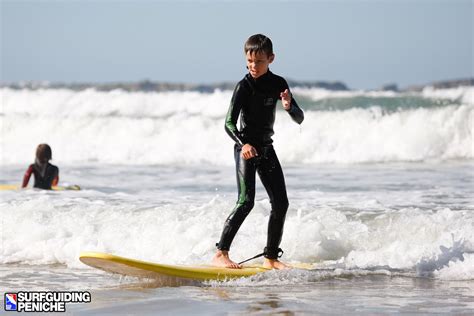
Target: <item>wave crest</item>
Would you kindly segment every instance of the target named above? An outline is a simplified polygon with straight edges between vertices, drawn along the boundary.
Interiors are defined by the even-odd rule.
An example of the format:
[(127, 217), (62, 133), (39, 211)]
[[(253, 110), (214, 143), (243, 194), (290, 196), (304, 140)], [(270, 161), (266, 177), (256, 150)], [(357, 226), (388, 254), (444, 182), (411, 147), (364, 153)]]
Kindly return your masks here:
[[(14, 90), (6, 88), (2, 90), (3, 104), (0, 120), (2, 135), (0, 142), (3, 153), (3, 164), (27, 163), (33, 160), (34, 150), (38, 143), (47, 142), (53, 147), (55, 160), (61, 163), (91, 162), (129, 164), (193, 164), (204, 163), (229, 165), (233, 163), (232, 152), (233, 143), (224, 132), (224, 119), (232, 91), (217, 91), (213, 93), (181, 92), (146, 93), (138, 92), (130, 93), (122, 91), (101, 92), (91, 89), (78, 92), (67, 90)], [(407, 100), (407, 96), (391, 92), (334, 92), (324, 91), (324, 97), (319, 97), (321, 92), (294, 90), (306, 111), (306, 118), (300, 128), (281, 109), (277, 114), (274, 141), (280, 160), (285, 163), (362, 163), (369, 162), (473, 159), (473, 127), (474, 105), (472, 98), (474, 88), (459, 88), (454, 91), (425, 90), (419, 95), (412, 98), (409, 106), (399, 107)], [(342, 97), (347, 100), (325, 108), (316, 102)], [(444, 100), (430, 106), (429, 96)]]

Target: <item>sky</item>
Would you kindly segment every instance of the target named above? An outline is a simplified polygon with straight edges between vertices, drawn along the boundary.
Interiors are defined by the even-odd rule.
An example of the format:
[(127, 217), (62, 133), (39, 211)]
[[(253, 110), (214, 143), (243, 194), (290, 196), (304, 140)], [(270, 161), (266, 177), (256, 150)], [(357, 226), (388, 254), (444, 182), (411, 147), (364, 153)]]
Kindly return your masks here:
[(41, 81), (75, 83), (134, 82), (144, 80), (167, 82), (198, 83), (237, 82), (246, 73), (243, 44), (250, 35), (262, 32), (273, 40), (276, 61), (269, 67), (272, 71), (289, 79), (304, 81), (341, 81), (353, 89), (375, 89), (385, 84), (396, 83), (401, 87), (473, 76), (473, 0), (399, 0), (267, 1), (221, 1), (81, 0), (57, 1), (33, 0), (1, 0), (1, 81), (5, 83), (23, 81)]

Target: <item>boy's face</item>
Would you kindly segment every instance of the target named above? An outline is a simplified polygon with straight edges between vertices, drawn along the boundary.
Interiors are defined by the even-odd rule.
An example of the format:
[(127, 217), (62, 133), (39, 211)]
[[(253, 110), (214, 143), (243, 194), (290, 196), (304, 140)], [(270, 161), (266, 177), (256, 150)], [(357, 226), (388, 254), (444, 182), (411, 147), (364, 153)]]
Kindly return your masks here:
[(249, 51), (246, 53), (247, 67), (251, 76), (256, 79), (267, 72), (270, 64), (274, 61), (274, 54), (269, 56), (263, 52), (251, 52)]

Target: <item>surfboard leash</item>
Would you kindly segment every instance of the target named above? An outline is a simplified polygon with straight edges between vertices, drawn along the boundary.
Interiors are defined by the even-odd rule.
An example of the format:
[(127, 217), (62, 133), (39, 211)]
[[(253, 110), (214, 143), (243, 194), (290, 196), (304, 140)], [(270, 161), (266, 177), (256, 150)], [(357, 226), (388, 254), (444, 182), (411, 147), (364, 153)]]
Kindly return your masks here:
[[(265, 256), (263, 255), (267, 254), (267, 249), (265, 248), (264, 252), (261, 253), (245, 260), (241, 262), (238, 263), (238, 265), (240, 265), (247, 262), (260, 257)], [(282, 249), (280, 248), (278, 248), (277, 257), (280, 258), (283, 254), (284, 253)]]

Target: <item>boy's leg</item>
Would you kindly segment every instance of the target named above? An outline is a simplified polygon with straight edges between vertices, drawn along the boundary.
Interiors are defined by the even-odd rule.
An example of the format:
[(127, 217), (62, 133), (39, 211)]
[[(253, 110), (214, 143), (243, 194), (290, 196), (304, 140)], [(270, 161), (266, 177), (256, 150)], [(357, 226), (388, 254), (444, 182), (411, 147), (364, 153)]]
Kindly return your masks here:
[(224, 227), (219, 243), (217, 244), (217, 248), (222, 251), (228, 251), (233, 240), (242, 223), (254, 206), (255, 190), (255, 175), (256, 169), (254, 159), (246, 160), (241, 157), (241, 149), (236, 147), (234, 150), (234, 154), (236, 163), (236, 172), (238, 191), (238, 200), (233, 210), (226, 221)]
[(286, 214), (289, 205), (287, 195), (284, 177), (280, 163), (272, 146), (266, 148), (264, 153), (260, 161), (260, 164), (257, 170), (264, 186), (269, 196), (272, 208), (269, 220), (268, 227), (266, 255), (264, 256), (268, 259), (278, 259), (278, 251), (282, 236)]

